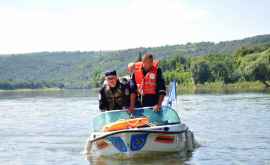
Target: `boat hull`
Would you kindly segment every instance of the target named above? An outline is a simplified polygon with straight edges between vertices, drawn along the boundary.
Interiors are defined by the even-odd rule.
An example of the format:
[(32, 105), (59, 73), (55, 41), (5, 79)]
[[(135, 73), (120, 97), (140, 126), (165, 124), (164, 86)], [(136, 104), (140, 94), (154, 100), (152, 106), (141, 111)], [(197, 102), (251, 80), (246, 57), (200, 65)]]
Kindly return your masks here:
[(109, 133), (92, 133), (87, 142), (85, 149), (85, 153), (87, 158), (93, 156), (98, 157), (102, 156), (107, 157), (111, 157), (119, 159), (126, 159), (142, 157), (149, 157), (166, 154), (185, 151), (191, 151), (195, 148), (195, 144), (192, 132), (188, 130), (187, 126), (183, 125), (167, 126), (153, 128), (126, 130)]

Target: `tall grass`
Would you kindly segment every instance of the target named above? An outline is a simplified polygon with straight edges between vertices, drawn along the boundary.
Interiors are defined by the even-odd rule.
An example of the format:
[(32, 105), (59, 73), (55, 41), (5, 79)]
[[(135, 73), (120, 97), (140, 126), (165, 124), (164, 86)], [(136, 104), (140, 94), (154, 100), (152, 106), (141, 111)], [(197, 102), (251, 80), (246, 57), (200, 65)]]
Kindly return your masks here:
[(266, 88), (265, 85), (258, 81), (251, 82), (243, 81), (241, 82), (234, 83), (230, 84), (225, 84), (222, 82), (214, 82), (202, 84), (196, 84), (198, 85), (192, 84), (186, 84), (184, 85), (178, 84), (177, 89), (179, 93), (226, 93), (245, 92), (270, 92), (270, 88)]

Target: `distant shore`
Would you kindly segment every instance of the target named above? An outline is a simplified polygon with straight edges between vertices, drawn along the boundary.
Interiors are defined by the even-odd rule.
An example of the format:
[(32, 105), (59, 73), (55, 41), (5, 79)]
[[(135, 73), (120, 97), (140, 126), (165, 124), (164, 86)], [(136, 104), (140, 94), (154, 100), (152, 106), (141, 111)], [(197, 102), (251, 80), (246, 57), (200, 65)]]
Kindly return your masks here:
[(180, 93), (228, 93), (247, 92), (270, 92), (270, 88), (266, 88), (265, 85), (258, 81), (252, 82), (242, 81), (244, 82), (240, 82), (229, 84), (225, 84), (221, 82), (216, 82), (201, 84), (196, 84), (198, 85), (193, 84), (183, 85), (179, 84), (177, 88), (179, 94)]
[[(240, 82), (229, 84), (225, 84), (221, 82), (214, 82), (202, 84), (196, 84), (198, 85), (192, 84), (178, 84), (177, 86), (177, 90), (179, 94), (198, 93), (228, 93), (249, 92), (270, 92), (270, 88), (266, 88), (261, 82), (257, 81), (253, 82), (249, 82), (243, 81), (244, 82)], [(95, 91), (97, 92), (99, 88), (85, 89), (76, 89), (56, 88), (39, 88), (33, 89), (29, 88), (25, 88), (23, 89), (10, 89), (4, 90), (6, 89), (0, 89), (0, 93), (5, 92), (56, 92), (70, 90), (90, 90)]]
[(25, 88), (21, 89), (6, 89), (8, 90), (4, 89), (0, 89), (0, 92), (51, 92), (58, 91), (62, 91), (65, 89), (57, 88), (38, 88), (34, 89), (28, 88)]

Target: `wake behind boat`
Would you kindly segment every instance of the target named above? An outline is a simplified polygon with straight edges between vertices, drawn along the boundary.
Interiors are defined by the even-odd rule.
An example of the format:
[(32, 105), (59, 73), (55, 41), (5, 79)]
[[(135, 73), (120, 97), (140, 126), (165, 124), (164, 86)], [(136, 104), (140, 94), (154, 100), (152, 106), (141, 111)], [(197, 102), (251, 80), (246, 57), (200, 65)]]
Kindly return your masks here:
[(111, 157), (119, 159), (127, 159), (141, 157), (146, 157), (155, 155), (179, 152), (190, 152), (194, 150), (195, 146), (195, 141), (192, 133), (186, 125), (181, 122), (177, 112), (168, 106), (163, 106), (159, 112), (154, 112), (152, 107), (142, 108), (137, 109), (131, 118), (130, 114), (125, 110), (120, 110), (103, 112), (94, 118), (92, 126), (93, 126), (91, 134), (87, 141), (85, 148), (85, 154), (87, 158), (104, 156), (105, 157)]

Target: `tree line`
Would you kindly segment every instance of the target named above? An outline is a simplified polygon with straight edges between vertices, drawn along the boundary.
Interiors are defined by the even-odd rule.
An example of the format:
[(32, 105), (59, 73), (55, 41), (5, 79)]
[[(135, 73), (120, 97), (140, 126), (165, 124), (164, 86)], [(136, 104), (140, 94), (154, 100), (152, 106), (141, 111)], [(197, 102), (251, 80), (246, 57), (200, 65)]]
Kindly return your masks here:
[(169, 59), (161, 60), (160, 66), (164, 72), (164, 77), (167, 83), (174, 79), (179, 83), (183, 85), (194, 84), (201, 84), (215, 82), (223, 82), (224, 84), (233, 83), (241, 81), (259, 81), (263, 83), (268, 88), (270, 85), (268, 81), (270, 81), (270, 44), (265, 45), (260, 45), (244, 47), (239, 48), (235, 53), (231, 54), (211, 54), (203, 56), (188, 57), (184, 56), (175, 56)]
[(0, 83), (0, 89), (10, 90), (19, 89), (32, 89), (49, 88), (64, 88), (64, 84), (59, 82), (47, 81), (21, 81), (15, 80), (9, 79), (11, 80), (1, 80)]
[[(203, 84), (209, 82), (217, 82), (232, 83), (242, 81), (254, 81), (259, 80), (266, 85), (269, 84), (268, 79), (268, 73), (269, 67), (267, 60), (269, 53), (266, 45), (270, 43), (270, 35), (262, 35), (239, 40), (222, 42), (218, 43), (206, 42), (190, 43), (179, 45), (169, 45), (157, 47), (146, 47), (114, 51), (90, 51), (82, 52), (78, 51), (70, 52), (45, 52), (7, 55), (5, 56), (0, 55), (0, 89), (14, 89), (29, 88), (33, 89), (42, 88), (84, 88), (93, 88), (98, 87), (102, 84), (104, 71), (110, 69), (114, 69), (118, 71), (119, 75), (125, 75), (128, 63), (132, 61), (136, 61), (138, 56), (141, 57), (144, 52), (150, 52), (154, 54), (156, 59), (161, 59), (160, 67), (165, 71), (164, 76), (167, 82), (176, 78), (178, 82), (185, 85), (196, 84)], [(254, 47), (250, 45), (260, 45)], [(240, 48), (242, 46), (246, 47)]]

